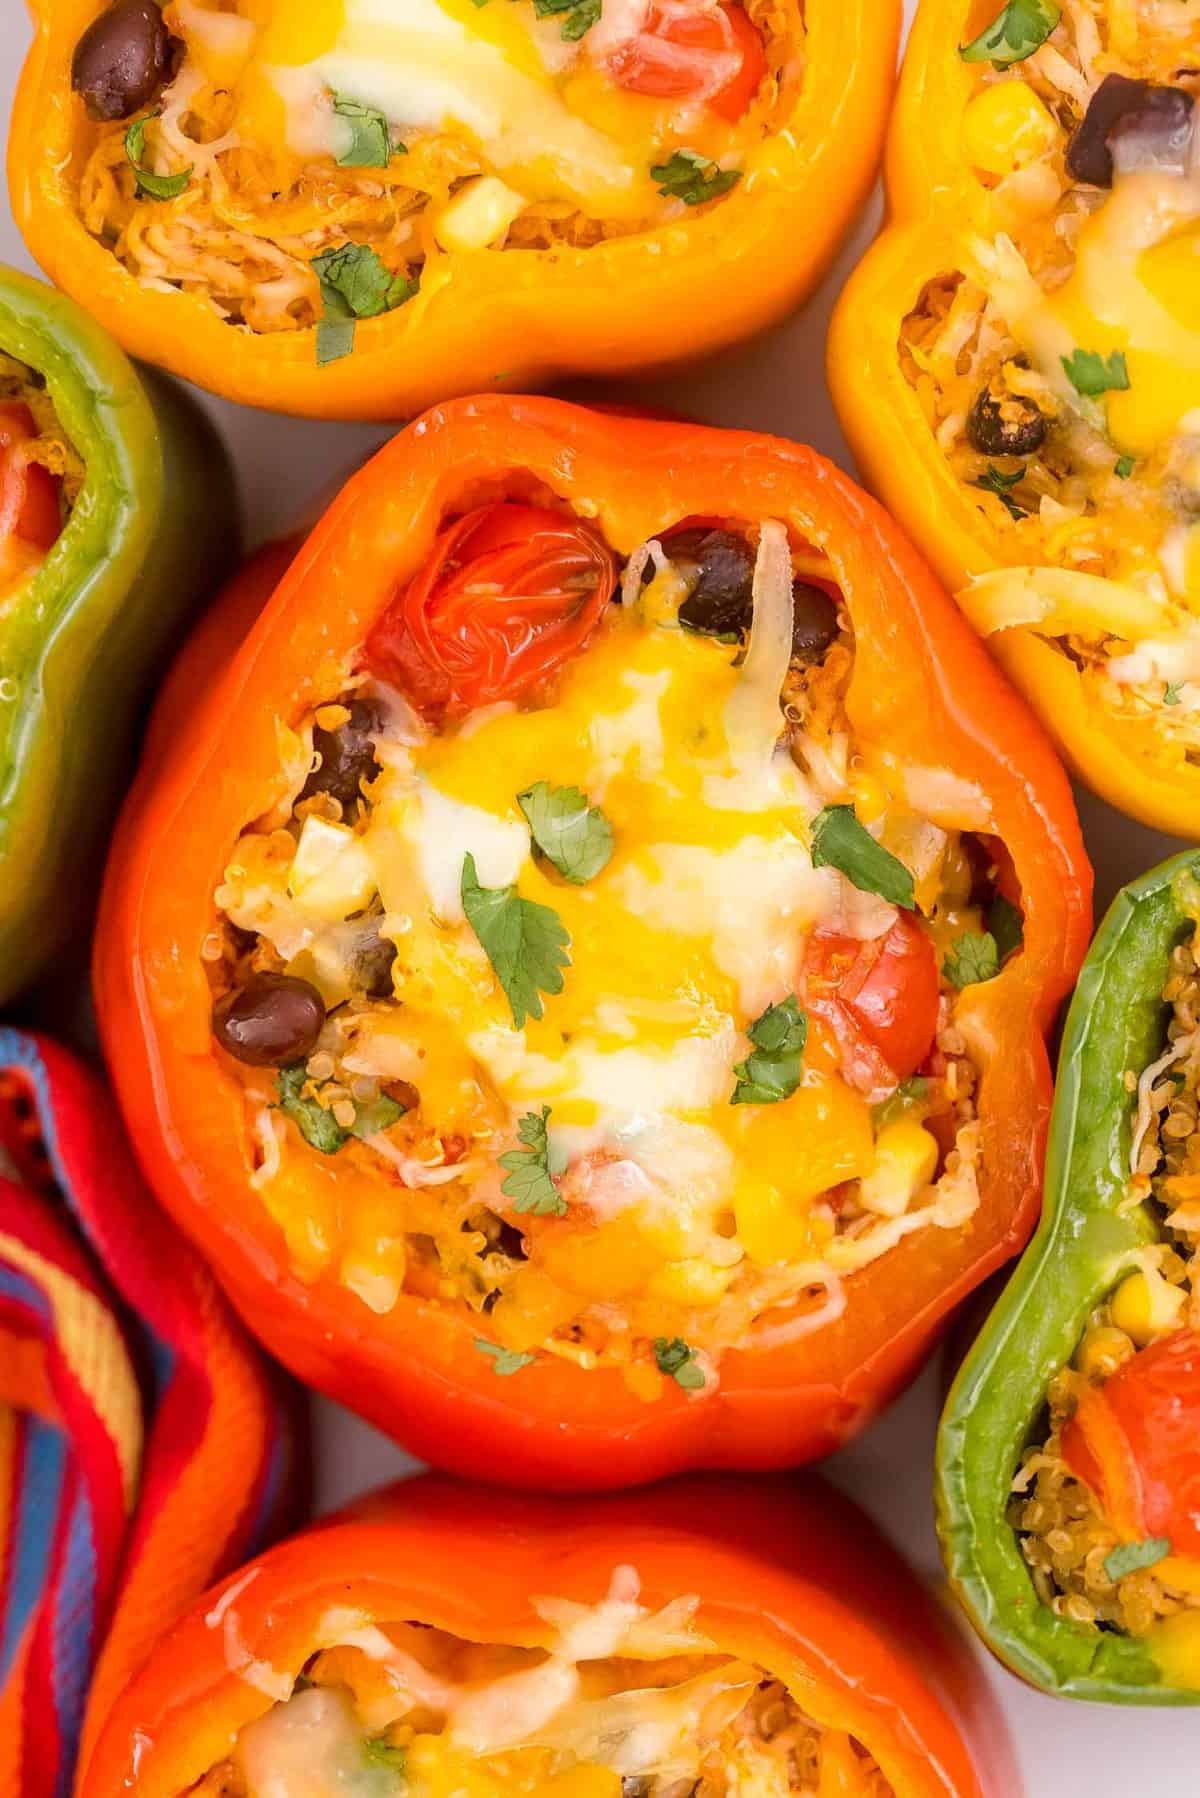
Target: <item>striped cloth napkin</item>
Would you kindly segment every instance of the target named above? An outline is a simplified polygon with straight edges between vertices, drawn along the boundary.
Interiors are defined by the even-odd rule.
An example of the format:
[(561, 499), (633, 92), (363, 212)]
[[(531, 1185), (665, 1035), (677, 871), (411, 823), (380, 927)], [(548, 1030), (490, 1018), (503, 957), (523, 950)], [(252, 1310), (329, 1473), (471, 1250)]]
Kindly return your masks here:
[(204, 1589), (264, 1545), (296, 1511), (303, 1487), (295, 1402), (249, 1344), (206, 1268), (150, 1198), (133, 1161), (114, 1102), (97, 1078), (64, 1050), (41, 1038), (0, 1027), (0, 1798), (69, 1798), (76, 1772), (119, 1689), (144, 1661), (158, 1636)]

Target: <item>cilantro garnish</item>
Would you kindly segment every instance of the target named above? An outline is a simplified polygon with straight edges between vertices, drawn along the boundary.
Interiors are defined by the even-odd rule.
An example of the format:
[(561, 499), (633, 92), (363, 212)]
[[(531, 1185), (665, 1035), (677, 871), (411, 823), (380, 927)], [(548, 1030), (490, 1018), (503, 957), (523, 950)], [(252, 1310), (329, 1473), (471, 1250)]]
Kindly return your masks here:
[(699, 205), (724, 194), (741, 179), (741, 170), (723, 170), (717, 163), (695, 151), (685, 149), (677, 151), (664, 163), (651, 166), (650, 173), (663, 196), (677, 198), (689, 206)]
[(569, 882), (581, 885), (593, 878), (606, 866), (613, 852), (613, 834), (611, 824), (600, 809), (590, 805), (581, 789), (539, 781), (518, 795), (518, 802), (528, 822), (536, 847)]
[(1135, 468), (1135, 457), (1128, 455), (1122, 455), (1114, 465), (1114, 475), (1123, 480), (1127, 480), (1133, 475)]
[(399, 307), (414, 296), (419, 287), (419, 278), (411, 279), (404, 273), (390, 270), (371, 246), (352, 243), (326, 251), (310, 262), (319, 279), (324, 312), (317, 328), (317, 362), (321, 367), (352, 352), (357, 319), (376, 316)]
[(498, 1158), (499, 1165), (508, 1172), (500, 1190), (514, 1201), (514, 1210), (518, 1213), (539, 1216), (565, 1216), (568, 1208), (553, 1181), (565, 1171), (568, 1159), (562, 1150), (551, 1143), (548, 1134), (550, 1107), (544, 1105), (540, 1113), (528, 1112), (518, 1121), (517, 1134), (524, 1147), (506, 1152)]
[(362, 1744), (363, 1758), (369, 1766), (385, 1768), (403, 1776), (406, 1772), (407, 1751), (405, 1747), (391, 1744), (381, 1737), (364, 1740)]
[(1020, 909), (999, 893), (992, 901), (985, 915), (985, 927), (995, 941), (1001, 964), (1023, 945), (1023, 916)]
[(876, 894), (893, 904), (909, 910), (915, 909), (913, 877), (904, 865), (872, 837), (856, 817), (852, 805), (827, 806), (815, 820), (812, 831), (812, 857), (814, 867), (832, 866), (840, 870), (859, 890)]
[(405, 1114), (405, 1107), (387, 1095), (382, 1094), (372, 1102), (357, 1105), (355, 1121), (350, 1128), (350, 1134), (364, 1140), (390, 1128)]
[(1010, 489), (1018, 485), (1025, 477), (1025, 470), (1009, 474), (989, 464), (985, 473), (973, 485), (993, 494), (999, 498), (1012, 518), (1016, 521), (1028, 516), (1028, 511), (1013, 498)]
[(579, 41), (601, 17), (602, 0), (534, 0), (534, 13), (537, 18), (564, 15), (560, 36), (567, 41)]
[(133, 121), (126, 131), (124, 143), (126, 157), (134, 172), (138, 194), (160, 201), (176, 198), (188, 187), (193, 170), (191, 164), (187, 169), (171, 175), (159, 175), (144, 167), (145, 145), (145, 128), (150, 119), (159, 114), (148, 114)]
[(536, 1357), (533, 1353), (514, 1351), (486, 1339), (477, 1338), (473, 1340), (475, 1349), (484, 1355), (492, 1358), (492, 1370), (498, 1377), (509, 1377), (535, 1361)]
[(515, 1028), (522, 1028), (528, 1015), (540, 1020), (543, 1015), (541, 993), (556, 994), (563, 990), (563, 967), (571, 965), (567, 950), (571, 940), (553, 909), (520, 897), (515, 886), (485, 888), (479, 884), (473, 854), (465, 854), (460, 889), (465, 915), (487, 956), (510, 1004)]
[(278, 1076), (279, 1109), (296, 1124), (301, 1134), (310, 1145), (324, 1154), (331, 1155), (337, 1153), (347, 1141), (349, 1133), (338, 1124), (332, 1114), (315, 1099), (301, 1096), (308, 1077), (304, 1063), (297, 1063), (281, 1070)]
[(1164, 690), (1163, 705), (1174, 706), (1181, 704), (1181, 694), (1182, 682), (1168, 683)]
[(657, 1366), (662, 1373), (675, 1379), (676, 1383), (686, 1390), (697, 1390), (705, 1386), (705, 1375), (695, 1359), (695, 1351), (682, 1339), (677, 1337), (669, 1341), (663, 1337), (654, 1338), (652, 1346)]
[(393, 153), (388, 122), (382, 110), (336, 94), (333, 100), (333, 112), (350, 125), (352, 133), (351, 142), (345, 153), (336, 158), (338, 165), (344, 167), (382, 168), (387, 166)]
[(747, 1035), (754, 1046), (752, 1054), (734, 1067), (736, 1082), (730, 1103), (768, 1104), (784, 1100), (795, 1092), (800, 1082), (802, 1059), (807, 1037), (808, 1016), (800, 1009), (796, 995), (788, 995), (786, 999), (770, 1007), (748, 1028)]
[(930, 1080), (922, 1076), (911, 1076), (900, 1084), (888, 1098), (872, 1108), (872, 1121), (876, 1134), (914, 1107), (920, 1104), (928, 1097)]
[(957, 938), (943, 964), (943, 972), (955, 987), (961, 990), (969, 985), (984, 982), (994, 978), (1000, 969), (1000, 957), (995, 937), (990, 932), (972, 933)]
[(1104, 1561), (1104, 1569), (1109, 1578), (1115, 1582), (1132, 1572), (1150, 1568), (1171, 1554), (1171, 1542), (1165, 1538), (1154, 1538), (1141, 1541), (1120, 1544), (1108, 1553)]
[(1096, 398), (1110, 391), (1126, 391), (1131, 387), (1124, 353), (1116, 350), (1107, 359), (1098, 352), (1078, 349), (1068, 357), (1060, 357), (1063, 368), (1072, 384), (1082, 396)]
[(357, 1105), (354, 1123), (347, 1129), (338, 1124), (331, 1111), (322, 1106), (317, 1099), (302, 1096), (308, 1077), (305, 1063), (298, 1062), (280, 1071), (277, 1082), (280, 1109), (295, 1123), (306, 1141), (324, 1154), (336, 1154), (351, 1136), (364, 1140), (392, 1127), (404, 1114), (405, 1107), (386, 1095), (381, 1095), (369, 1104)]
[(1061, 7), (1053, 0), (1009, 0), (999, 14), (979, 36), (959, 50), (961, 59), (968, 62), (990, 61), (996, 67), (1006, 67), (1029, 58), (1049, 37), (1061, 20)]

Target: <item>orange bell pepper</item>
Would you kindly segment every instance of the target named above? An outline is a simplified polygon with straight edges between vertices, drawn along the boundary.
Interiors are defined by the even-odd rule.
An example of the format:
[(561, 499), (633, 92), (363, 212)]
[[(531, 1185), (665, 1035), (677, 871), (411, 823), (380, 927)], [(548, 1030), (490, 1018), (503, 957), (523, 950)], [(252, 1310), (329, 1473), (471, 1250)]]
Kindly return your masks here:
[[(394, 439), (349, 483), (296, 557), (246, 641), (216, 678), (209, 643), (200, 672), (175, 676), (173, 693), (192, 691), (191, 711), (155, 728), (154, 748), (126, 809), (110, 864), (97, 942), (96, 992), (104, 1043), (133, 1139), (161, 1199), (202, 1246), (246, 1320), (284, 1362), (438, 1464), (531, 1485), (615, 1487), (691, 1466), (778, 1467), (828, 1452), (862, 1426), (915, 1370), (941, 1319), (1026, 1240), (1036, 1216), (1051, 1083), (1044, 1038), (1087, 944), (1091, 879), (1066, 781), (1050, 747), (928, 570), (876, 505), (812, 451), (769, 437), (593, 413), (552, 400), (487, 397), (439, 407)], [(264, 811), (278, 774), (277, 728), (324, 700), (403, 584), (426, 564), (446, 513), (510, 472), (546, 485), (625, 554), (679, 517), (777, 518), (826, 554), (856, 629), (857, 654), (846, 706), (854, 736), (927, 775), (929, 816), (949, 822), (966, 805), (976, 828), (1007, 847), (1025, 915), (1024, 951), (959, 1001), (980, 1066), (981, 1202), (968, 1226), (909, 1236), (849, 1280), (847, 1312), (828, 1328), (789, 1343), (726, 1352), (717, 1387), (693, 1400), (672, 1380), (651, 1403), (631, 1393), (619, 1369), (543, 1356), (517, 1380), (498, 1380), (472, 1345), (480, 1320), (467, 1306), (406, 1289), (386, 1315), (369, 1317), (332, 1268), (304, 1282), (289, 1268), (280, 1231), (254, 1190), (241, 1087), (214, 1044), (202, 946), (218, 921), (213, 895), (241, 827)], [(321, 1180), (343, 1179), (339, 1164), (322, 1159)]]
[[(900, 356), (901, 329), (931, 282), (972, 270), (975, 249), (1015, 231), (1011, 186), (973, 167), (969, 108), (981, 93), (990, 65), (958, 53), (1003, 11), (1000, 0), (921, 0), (906, 53), (886, 155), (887, 226), (842, 291), (828, 341), (828, 375), (839, 418), (863, 476), (931, 560), (945, 584), (957, 595), (975, 577), (1039, 560), (1006, 518), (1003, 492), (988, 498), (958, 475), (940, 446)], [(1021, 623), (991, 630), (989, 648), (1034, 709), (1077, 776), (1112, 805), (1159, 830), (1190, 837), (1200, 798), (1200, 772), (1181, 736), (1165, 737), (1151, 708), (1131, 703), (1120, 708), (1097, 701), (1077, 657), (1063, 650), (1068, 630)], [(1144, 55), (1154, 28), (1135, 28)], [(1108, 635), (1121, 638), (1123, 620), (1111, 616)], [(1042, 102), (1033, 97), (1030, 110), (1036, 126)], [(1096, 599), (1097, 625), (1104, 605)]]
[(895, 68), (901, 9), (899, 0), (806, 0), (804, 70), (791, 101), (747, 151), (742, 179), (720, 202), (663, 226), (611, 237), (585, 248), (441, 250), (428, 229), (425, 271), (419, 293), (398, 309), (358, 321), (354, 353), (319, 367), (312, 328), (257, 333), (228, 325), (203, 295), (144, 287), (85, 226), (79, 212), (80, 153), (86, 127), (83, 103), (71, 90), (71, 60), (83, 30), (103, 11), (102, 0), (30, 0), (37, 32), (17, 92), (8, 148), (13, 212), (33, 255), (54, 280), (87, 307), (130, 352), (233, 400), (289, 413), (331, 418), (399, 418), (455, 393), (539, 385), (566, 374), (610, 376), (702, 355), (777, 320), (811, 291), (830, 262), (874, 180)]
[(688, 1595), (700, 1600), (691, 1625), (719, 1648), (781, 1680), (823, 1734), (820, 1798), (861, 1798), (869, 1789), (851, 1738), (873, 1758), (897, 1798), (1014, 1798), (1021, 1788), (999, 1713), (968, 1650), (905, 1567), (846, 1498), (820, 1483), (690, 1478), (644, 1492), (588, 1501), (586, 1512), (560, 1499), (463, 1486), (428, 1475), (384, 1491), (253, 1561), (179, 1623), (116, 1702), (77, 1789), (77, 1798), (114, 1798), (135, 1788), (140, 1798), (176, 1798), (226, 1759), (238, 1734), (281, 1699), (332, 1631), (417, 1622), (476, 1643), (551, 1649), (557, 1637), (534, 1605), (539, 1596), (593, 1606), (607, 1595), (615, 1568), (631, 1569), (639, 1583), (638, 1602), (651, 1612)]

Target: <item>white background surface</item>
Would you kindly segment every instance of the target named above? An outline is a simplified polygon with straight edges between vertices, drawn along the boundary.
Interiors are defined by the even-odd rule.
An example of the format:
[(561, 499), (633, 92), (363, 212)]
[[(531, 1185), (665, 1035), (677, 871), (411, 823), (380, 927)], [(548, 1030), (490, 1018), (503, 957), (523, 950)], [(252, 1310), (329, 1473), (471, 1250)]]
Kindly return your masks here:
[[(1015, 1735), (1028, 1798), (1200, 1798), (1200, 1713), (1083, 1706), (1048, 1700), (993, 1665), (990, 1671)], [(877, 200), (830, 277), (800, 317), (768, 336), (690, 375), (603, 391), (603, 397), (641, 398), (717, 424), (774, 431), (812, 444), (851, 467), (831, 410), (822, 373), (825, 328), (834, 296), (878, 224)], [(292, 526), (352, 463), (387, 435), (384, 429), (290, 420), (212, 400), (208, 403), (236, 458), (251, 543)], [(860, 1500), (932, 1585), (941, 1577), (931, 1520), (930, 1469), (942, 1374), (936, 1365), (872, 1432), (826, 1465), (835, 1482)], [(337, 1406), (318, 1400), (316, 1421), (317, 1497), (323, 1509), (414, 1465), (401, 1451)], [(1098, 911), (1120, 885), (1179, 846), (1132, 823), (1083, 794), (1080, 806), (1098, 879)], [(6, 119), (29, 28), (19, 0), (0, 0), (0, 109)], [(0, 259), (32, 269), (4, 201), (0, 207)]]

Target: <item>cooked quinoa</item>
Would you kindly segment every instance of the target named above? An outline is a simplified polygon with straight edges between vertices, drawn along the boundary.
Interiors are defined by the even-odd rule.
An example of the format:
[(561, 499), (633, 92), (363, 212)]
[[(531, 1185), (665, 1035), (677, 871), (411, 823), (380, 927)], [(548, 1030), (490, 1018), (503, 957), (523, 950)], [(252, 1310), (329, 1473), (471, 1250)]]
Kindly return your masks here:
[[(1157, 1621), (1188, 1608), (1200, 1608), (1200, 1595), (1170, 1584), (1161, 1565), (1132, 1571), (1113, 1581), (1104, 1563), (1122, 1539), (1100, 1512), (1088, 1488), (1071, 1474), (1061, 1457), (1061, 1435), (1088, 1383), (1101, 1383), (1142, 1347), (1116, 1320), (1122, 1315), (1119, 1287), (1090, 1317), (1073, 1366), (1061, 1370), (1047, 1390), (1047, 1433), (1024, 1452), (1007, 1518), (1017, 1532), (1040, 1599), (1058, 1615), (1076, 1622), (1103, 1625), (1133, 1636), (1145, 1636)], [(1162, 1240), (1146, 1268), (1133, 1277), (1150, 1281), (1157, 1335), (1200, 1319), (1200, 1264), (1195, 1253), (1200, 1230), (1200, 929), (1173, 950), (1163, 998), (1170, 1008), (1163, 1055), (1147, 1070), (1126, 1072), (1127, 1089), (1140, 1095), (1135, 1128), (1135, 1168), (1128, 1191), (1131, 1204), (1152, 1199), (1162, 1220)]]

